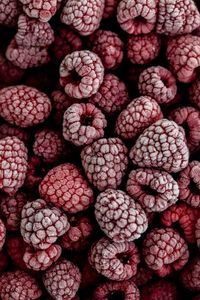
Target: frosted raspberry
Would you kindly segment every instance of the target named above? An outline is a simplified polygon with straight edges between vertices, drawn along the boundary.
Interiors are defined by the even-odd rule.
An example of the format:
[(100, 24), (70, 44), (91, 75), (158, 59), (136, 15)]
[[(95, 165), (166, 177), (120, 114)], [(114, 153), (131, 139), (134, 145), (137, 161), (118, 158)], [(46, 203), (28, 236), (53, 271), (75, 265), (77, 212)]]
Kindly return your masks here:
[(157, 1), (155, 0), (150, 1), (146, 0), (133, 0), (130, 4), (130, 0), (121, 0), (119, 3), (117, 10), (117, 19), (119, 24), (123, 30), (130, 34), (138, 35), (139, 34), (146, 34), (152, 31), (155, 28), (157, 9), (156, 10)]
[(149, 34), (137, 36), (131, 35), (128, 37), (127, 48), (127, 56), (130, 61), (134, 64), (141, 64), (141, 65), (149, 63), (157, 57), (160, 51), (161, 44), (159, 36), (154, 33)]
[(103, 192), (99, 194), (96, 200), (95, 207), (95, 216), (98, 223), (101, 229), (109, 238), (115, 242), (132, 241), (139, 238), (141, 234), (145, 232), (148, 226), (148, 223), (146, 215), (142, 207), (126, 194), (124, 191), (108, 189)]
[(178, 181), (180, 193), (179, 197), (180, 199), (188, 204), (193, 207), (200, 208), (200, 162), (198, 161), (193, 161), (189, 163), (189, 164), (186, 168), (179, 173), (179, 177)]
[(23, 254), (24, 256), (26, 246), (21, 236), (16, 235), (14, 236), (8, 236), (6, 239), (6, 249), (14, 265), (15, 266), (21, 269), (27, 269), (27, 268), (23, 259)]
[(0, 24), (8, 26), (16, 26), (17, 22), (18, 15), (19, 15), (21, 11), (21, 7), (19, 2), (17, 1), (19, 0), (2, 0), (0, 4)]
[(5, 242), (6, 232), (6, 228), (2, 220), (0, 218), (0, 251), (1, 251)]
[(159, 281), (151, 283), (141, 288), (141, 300), (177, 300), (178, 298), (177, 292), (176, 285), (171, 282), (164, 280), (159, 280)]
[(0, 189), (7, 193), (11, 196), (15, 194), (19, 188), (23, 185), (25, 179), (27, 168), (27, 158), (28, 152), (23, 142), (16, 137), (7, 137), (0, 140)]
[(40, 158), (33, 156), (34, 157), (30, 157), (28, 161), (28, 165), (24, 186), (30, 190), (37, 189), (39, 184), (42, 180), (44, 176), (46, 173), (46, 168), (44, 168), (44, 166)]
[(43, 294), (37, 282), (33, 276), (25, 272), (20, 270), (15, 270), (17, 271), (7, 272), (3, 273), (1, 277), (0, 278), (0, 297), (4, 300), (31, 300), (41, 298), (39, 297)]
[(89, 185), (83, 176), (79, 168), (74, 165), (69, 163), (65, 163), (58, 166), (50, 170), (44, 178), (39, 187), (40, 194), (46, 201), (51, 203), (69, 213), (75, 213), (87, 209), (93, 201), (93, 192)]
[(0, 52), (0, 79), (1, 83), (10, 84), (8, 85), (13, 84), (19, 82), (22, 78), (24, 74), (24, 70), (20, 69), (22, 68), (17, 67), (14, 65)]
[(78, 104), (78, 103), (70, 106), (65, 112), (63, 118), (63, 133), (64, 139), (72, 143), (77, 146), (87, 145), (100, 138), (104, 136), (104, 130), (107, 125), (107, 122), (102, 112), (91, 103), (85, 103), (87, 104), (82, 103)]
[(20, 127), (28, 127), (33, 126), (45, 121), (48, 117), (51, 111), (51, 103), (47, 95), (34, 88), (23, 85), (15, 85), (17, 86), (12, 86), (4, 88), (0, 90), (0, 116), (10, 123)]
[(82, 277), (81, 284), (80, 288), (82, 289), (90, 287), (95, 285), (98, 284), (101, 276), (90, 264), (88, 261), (88, 259), (86, 259), (85, 261), (84, 259), (84, 264), (82, 270)]
[(143, 254), (145, 261), (149, 268), (155, 271), (159, 276), (164, 277), (170, 274), (173, 270), (177, 271), (183, 268), (183, 266), (187, 263), (189, 255), (187, 244), (179, 234), (179, 233), (171, 228), (154, 228), (147, 235), (143, 243)]
[(92, 266), (101, 274), (106, 277), (112, 280), (122, 281), (130, 278), (137, 273), (137, 266), (140, 260), (138, 250), (133, 242), (113, 242), (106, 238), (101, 238), (99, 241), (92, 245), (89, 255), (89, 261)]
[(116, 189), (121, 183), (123, 177), (127, 168), (128, 162), (127, 154), (128, 150), (121, 140), (118, 138), (104, 138), (98, 140), (87, 146), (81, 151), (81, 158), (83, 167), (88, 178), (91, 183), (101, 191), (110, 188)]
[(6, 268), (8, 266), (9, 258), (6, 252), (5, 251), (1, 251), (0, 254), (0, 273), (4, 273), (3, 272)]
[(140, 300), (140, 294), (139, 290), (135, 284), (133, 282), (129, 281), (118, 282), (116, 281), (108, 281), (97, 286), (94, 292), (93, 299), (95, 300), (99, 300), (106, 299), (104, 300), (111, 299), (115, 299), (134, 300)]
[(71, 262), (64, 259), (52, 266), (44, 273), (43, 278), (43, 282), (49, 294), (56, 300), (61, 300), (66, 299), (68, 300), (72, 299), (75, 295), (79, 287), (81, 279), (81, 275), (79, 270), (77, 266), (76, 266)]
[(200, 100), (199, 96), (200, 92), (200, 79), (195, 80), (190, 86), (189, 89), (189, 99), (191, 103), (195, 105), (199, 110), (200, 108)]
[(14, 136), (18, 138), (26, 144), (24, 145), (28, 145), (29, 139), (30, 141), (30, 136), (29, 132), (24, 129), (17, 127), (11, 125), (6, 123), (4, 123), (0, 125), (0, 139), (5, 138), (8, 136), (12, 137)]
[(184, 83), (188, 83), (194, 80), (196, 77), (198, 73), (198, 68), (200, 65), (200, 37), (194, 36), (187, 34), (189, 35), (186, 35), (170, 39), (167, 46), (166, 56), (169, 62), (171, 69), (174, 73), (179, 81)]
[(196, 223), (195, 226), (195, 237), (197, 241), (197, 245), (199, 249), (200, 247), (200, 218), (199, 218)]
[(104, 68), (102, 63), (99, 57), (94, 53), (90, 51), (86, 50), (80, 51), (75, 51), (65, 57), (60, 66), (60, 83), (62, 87), (64, 87), (65, 93), (71, 97), (80, 99), (89, 97), (97, 92), (100, 86), (103, 81), (104, 72)]
[(115, 129), (116, 133), (122, 138), (127, 139), (133, 139), (140, 135), (144, 130), (152, 124), (159, 120), (163, 118), (163, 115), (161, 111), (160, 107), (157, 102), (153, 99), (147, 96), (142, 96), (137, 98), (136, 98), (130, 102), (126, 108), (122, 111), (118, 117), (116, 122)]
[(198, 256), (196, 257), (194, 257), (186, 266), (181, 273), (181, 274), (180, 278), (181, 282), (185, 288), (190, 290), (193, 291), (200, 291), (200, 257)]
[(178, 0), (174, 1), (166, 0), (158, 0), (158, 12), (157, 19), (156, 32), (160, 34), (164, 34), (174, 36), (180, 34), (185, 34), (190, 33), (197, 28), (200, 24), (200, 15), (197, 8), (192, 0)]
[(129, 101), (128, 96), (128, 92), (126, 87), (123, 81), (122, 81), (116, 76), (112, 74), (106, 74), (100, 87), (96, 94), (95, 94), (89, 98), (89, 102), (93, 103), (94, 105), (98, 107), (103, 111), (108, 114), (113, 113), (117, 111), (121, 111), (123, 107), (127, 105)]
[(154, 66), (146, 69), (141, 73), (139, 77), (138, 86), (139, 92), (143, 95), (147, 95), (153, 98), (160, 104), (168, 103), (174, 99), (177, 91), (176, 80), (170, 71), (169, 71), (163, 67), (159, 66)]
[(92, 51), (98, 55), (101, 59), (105, 69), (114, 69), (118, 67), (122, 61), (123, 57), (123, 43), (117, 34), (111, 31), (101, 30), (97, 30), (90, 38)]
[(185, 168), (188, 164), (189, 152), (185, 142), (185, 137), (182, 129), (174, 122), (166, 119), (163, 119), (156, 122), (150, 126), (140, 135), (135, 144), (132, 148), (130, 152), (130, 157), (133, 163), (141, 167), (159, 168), (168, 172), (178, 172)]
[(137, 287), (138, 286), (141, 286), (145, 284), (151, 280), (153, 276), (153, 271), (147, 267), (147, 266), (142, 263), (140, 263), (137, 268), (137, 272), (131, 279), (131, 281), (135, 283)]
[(103, 15), (103, 19), (111, 18), (112, 16), (116, 15), (117, 7), (117, 6), (119, 2), (119, 0), (105, 0), (105, 5)]
[(98, 0), (94, 1), (90, 0), (84, 0), (78, 1), (72, 0), (68, 0), (65, 5), (61, 15), (61, 22), (67, 25), (69, 25), (74, 29), (80, 33), (81, 35), (86, 36), (92, 34), (100, 25), (101, 20), (103, 15), (104, 7), (104, 0)]

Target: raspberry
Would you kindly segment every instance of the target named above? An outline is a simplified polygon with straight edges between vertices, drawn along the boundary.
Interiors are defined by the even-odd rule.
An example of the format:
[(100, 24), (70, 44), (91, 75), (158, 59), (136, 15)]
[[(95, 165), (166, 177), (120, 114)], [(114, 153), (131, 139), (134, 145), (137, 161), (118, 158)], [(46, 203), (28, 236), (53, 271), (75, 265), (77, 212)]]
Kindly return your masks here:
[(23, 85), (15, 85), (17, 86), (12, 86), (4, 88), (0, 90), (0, 116), (10, 123), (20, 127), (28, 127), (36, 125), (46, 120), (51, 112), (51, 104), (49, 99), (47, 95), (41, 92), (34, 88)]
[(185, 137), (182, 129), (174, 122), (166, 119), (163, 119), (156, 122), (150, 126), (140, 135), (135, 144), (132, 148), (129, 155), (133, 163), (141, 167), (159, 168), (168, 172), (178, 172), (185, 168), (188, 164), (189, 152), (185, 142)]
[(189, 99), (191, 103), (195, 105), (199, 110), (200, 108), (200, 101), (199, 97), (200, 91), (200, 79), (197, 79), (197, 80), (193, 82), (190, 86), (188, 90), (189, 90)]
[(173, 204), (178, 200), (179, 192), (179, 187), (177, 183), (170, 174), (166, 172), (152, 169), (140, 169), (134, 170), (130, 172), (127, 184), (126, 189), (128, 193), (133, 199), (137, 200), (146, 211), (153, 212), (159, 212), (163, 211)]
[(137, 270), (137, 266), (140, 260), (138, 250), (133, 242), (120, 242), (116, 243), (111, 241), (106, 238), (101, 238), (99, 241), (92, 245), (89, 255), (89, 262), (99, 273), (108, 278), (112, 280), (123, 281), (129, 279), (136, 274)]
[(1, 251), (5, 242), (6, 232), (6, 228), (2, 220), (0, 218), (0, 251)]
[(161, 111), (160, 107), (155, 100), (147, 96), (142, 96), (137, 98), (136, 98), (130, 102), (126, 108), (122, 111), (118, 117), (116, 122), (115, 129), (116, 133), (122, 138), (127, 139), (133, 139), (137, 137), (148, 127), (155, 122), (163, 118), (163, 115)]
[(13, 236), (8, 236), (6, 239), (6, 249), (8, 253), (10, 258), (11, 258), (13, 263), (15, 267), (26, 270), (27, 268), (23, 259), (23, 254), (24, 256), (26, 246), (21, 235), (17, 235)]
[(81, 284), (80, 288), (82, 288), (84, 289), (95, 285), (98, 284), (101, 276), (90, 264), (88, 261), (88, 259), (86, 259), (85, 262), (84, 267), (83, 265), (82, 272), (83, 276), (82, 277)]
[(103, 14), (103, 18), (106, 19), (111, 17), (115, 15), (116, 15), (117, 7), (117, 6), (119, 2), (119, 0), (105, 0), (105, 5)]
[(119, 242), (132, 241), (139, 238), (141, 234), (145, 232), (148, 226), (148, 223), (146, 215), (140, 204), (137, 203), (125, 193), (123, 191), (117, 190), (108, 189), (103, 192), (99, 194), (96, 200), (95, 207), (95, 216), (98, 223), (101, 229), (109, 238), (115, 242)]
[(127, 46), (127, 56), (130, 61), (134, 64), (142, 64), (140, 65), (146, 64), (150, 62), (156, 58), (159, 54), (161, 45), (160, 37), (154, 33), (149, 33), (151, 34), (141, 35), (137, 36), (131, 35), (128, 37)]
[(184, 287), (184, 288), (188, 289), (192, 291), (196, 291), (200, 292), (200, 257), (198, 256), (193, 258), (192, 259), (183, 270), (181, 273), (180, 278), (181, 282)]
[(154, 29), (156, 23), (156, 19), (157, 9), (156, 10), (157, 1), (155, 0), (150, 1), (146, 0), (133, 0), (130, 4), (130, 1), (126, 0), (121, 0), (119, 3), (117, 10), (117, 20), (122, 29), (127, 32), (127, 33), (136, 35), (141, 34), (146, 34), (150, 32)]
[(121, 183), (123, 177), (127, 168), (128, 162), (127, 154), (128, 150), (119, 138), (104, 138), (98, 140), (87, 146), (81, 151), (81, 156), (82, 164), (88, 179), (98, 190), (102, 191), (108, 188), (116, 189)]
[(198, 248), (200, 248), (200, 218), (196, 221), (195, 228), (195, 236), (197, 243)]
[(22, 141), (23, 141), (25, 145), (28, 145), (29, 139), (30, 141), (30, 136), (29, 132), (24, 129), (17, 127), (11, 125), (6, 123), (4, 123), (0, 125), (0, 139), (5, 138), (8, 136), (12, 137), (16, 137)]
[(171, 282), (162, 279), (156, 282), (151, 283), (141, 288), (141, 300), (177, 300), (178, 298), (176, 286)]
[(48, 292), (51, 296), (53, 299), (58, 300), (68, 299), (68, 300), (72, 299), (75, 295), (79, 287), (81, 279), (81, 275), (79, 270), (77, 266), (76, 266), (71, 262), (64, 259), (52, 266), (44, 273), (43, 278), (43, 282)]
[(188, 247), (186, 243), (179, 234), (179, 233), (171, 228), (154, 228), (147, 235), (143, 243), (143, 254), (145, 261), (149, 268), (155, 271), (159, 276), (164, 277), (170, 274), (173, 270), (177, 271), (183, 268), (183, 266), (187, 263), (189, 255)]
[(21, 234), (23, 238), (26, 243), (32, 246), (36, 249), (45, 250), (49, 248), (53, 243), (55, 243), (58, 237), (63, 235), (69, 228), (69, 225), (68, 221), (67, 216), (63, 213), (57, 208), (53, 207), (48, 207), (45, 201), (41, 199), (37, 199), (24, 205), (21, 214), (21, 224), (20, 228)]
[(17, 67), (10, 62), (5, 56), (5, 55), (0, 52), (0, 77), (1, 83), (9, 84), (13, 84), (19, 82), (22, 78), (24, 74), (24, 70), (20, 69), (22, 68)]
[(50, 170), (44, 178), (39, 187), (39, 191), (42, 198), (51, 203), (55, 205), (56, 207), (61, 208), (69, 213), (75, 213), (87, 209), (93, 201), (93, 192), (85, 179), (78, 168), (74, 165), (69, 163), (65, 163), (58, 166)]
[(28, 152), (23, 142), (16, 137), (11, 137), (7, 137), (0, 140), (0, 188), (5, 192), (9, 194), (7, 195), (13, 196), (17, 191), (23, 184), (25, 179), (27, 168), (27, 158)]
[(138, 286), (142, 286), (151, 280), (153, 276), (153, 274), (152, 270), (150, 270), (147, 266), (142, 263), (141, 263), (138, 265), (137, 272), (131, 279), (131, 281), (135, 283)]
[(30, 190), (32, 190), (35, 188), (37, 189), (39, 184), (42, 180), (44, 176), (42, 175), (46, 174), (46, 170), (43, 165), (41, 159), (35, 156), (32, 157), (31, 156), (28, 162), (28, 167), (24, 184), (24, 186)]
[(20, 14), (21, 10), (20, 4), (19, 4), (18, 0), (2, 0), (0, 4), (0, 24), (8, 26), (16, 26), (18, 15)]
[(104, 68), (102, 63), (99, 57), (94, 53), (90, 51), (86, 50), (80, 51), (75, 51), (65, 57), (61, 63), (60, 68), (60, 83), (62, 87), (64, 87), (65, 93), (71, 97), (80, 99), (89, 97), (97, 92), (100, 86), (103, 81), (104, 72)]

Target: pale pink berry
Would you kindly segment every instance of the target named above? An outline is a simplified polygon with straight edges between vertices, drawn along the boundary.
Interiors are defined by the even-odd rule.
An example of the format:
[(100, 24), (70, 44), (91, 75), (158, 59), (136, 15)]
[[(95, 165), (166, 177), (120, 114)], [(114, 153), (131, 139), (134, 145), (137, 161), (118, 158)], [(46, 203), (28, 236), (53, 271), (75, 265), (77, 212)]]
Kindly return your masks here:
[(93, 201), (93, 192), (85, 178), (83, 176), (79, 168), (74, 165), (70, 163), (66, 163), (58, 166), (50, 170), (44, 178), (40, 184), (39, 190), (41, 197), (45, 199), (47, 203), (51, 203), (57, 207), (61, 208), (69, 213), (75, 213), (86, 209), (90, 206)]
[(30, 139), (30, 133), (25, 129), (21, 128), (5, 123), (4, 123), (0, 125), (0, 139), (5, 138), (8, 136), (12, 137), (16, 137), (23, 141), (25, 145), (28, 145), (28, 143)]
[(170, 173), (173, 172), (175, 173), (180, 171), (185, 168), (188, 164), (189, 156), (189, 152), (187, 146), (185, 142), (185, 137), (182, 129), (174, 122), (166, 119), (163, 119), (156, 122), (150, 126), (140, 135), (135, 144), (132, 148), (129, 155), (133, 163), (141, 167), (158, 168), (162, 170), (166, 171)]
[(101, 238), (100, 240), (93, 244), (89, 253), (89, 261), (92, 266), (102, 275), (109, 279), (114, 280), (121, 281), (129, 279), (136, 274), (137, 270), (137, 266), (140, 260), (139, 253), (137, 248), (133, 242), (113, 242), (106, 238)]
[(105, 5), (103, 15), (103, 19), (105, 19), (113, 17), (115, 15), (116, 15), (117, 10), (117, 6), (120, 0), (105, 0)]
[(41, 123), (45, 121), (48, 117), (51, 111), (51, 103), (47, 95), (34, 88), (23, 85), (17, 85), (15, 86), (6, 87), (0, 90), (0, 116), (10, 123), (17, 126), (22, 127), (28, 127), (36, 125)]
[(22, 235), (16, 235), (14, 236), (7, 236), (6, 241), (6, 250), (13, 263), (15, 267), (26, 270), (27, 268), (23, 259), (23, 256), (25, 252), (26, 246), (26, 245), (21, 236)]
[(118, 136), (124, 139), (134, 139), (140, 135), (144, 130), (152, 124), (159, 120), (163, 118), (163, 115), (159, 105), (155, 100), (150, 97), (146, 96), (142, 96), (132, 100), (125, 109), (121, 112), (116, 121), (115, 130)]
[(20, 4), (18, 0), (2, 0), (0, 3), (0, 23), (1, 25), (12, 26), (16, 26), (17, 24), (17, 20), (18, 16), (22, 10)]
[(200, 109), (200, 96), (199, 98), (200, 90), (200, 79), (195, 80), (190, 86), (189, 89), (189, 101), (193, 104), (199, 109)]
[(104, 68), (100, 58), (94, 53), (88, 50), (83, 50), (79, 51), (75, 51), (65, 57), (61, 63), (60, 68), (60, 83), (63, 88), (64, 86), (65, 93), (71, 97), (80, 99), (89, 97), (97, 92), (100, 86), (103, 81), (104, 73)]
[(111, 240), (115, 242), (119, 242), (132, 241), (139, 238), (146, 230), (148, 226), (148, 222), (146, 214), (142, 208), (139, 203), (137, 203), (129, 196), (124, 192), (120, 190), (107, 189), (103, 192), (99, 194), (96, 200), (95, 207), (95, 216), (98, 223), (101, 229)]
[(81, 151), (81, 156), (82, 164), (88, 179), (98, 190), (102, 191), (108, 188), (116, 189), (121, 183), (126, 171), (128, 163), (128, 159), (127, 154), (128, 150), (121, 140), (118, 138), (104, 138), (98, 140), (87, 146)]
[(71, 300), (75, 295), (80, 285), (81, 279), (81, 274), (77, 266), (75, 265), (71, 262), (64, 259), (51, 266), (43, 275), (43, 282), (46, 289), (53, 299), (58, 300)]
[(18, 67), (14, 65), (6, 58), (4, 54), (0, 52), (0, 77), (1, 83), (10, 84), (8, 85), (13, 84), (19, 82), (22, 78), (24, 74), (25, 71)]
[(198, 248), (200, 249), (200, 218), (198, 218), (197, 222), (196, 220), (195, 229), (195, 236), (197, 243)]
[(198, 256), (194, 257), (193, 257), (183, 270), (180, 275), (180, 280), (184, 288), (188, 289), (192, 291), (196, 291), (200, 292), (200, 257)]
[(6, 234), (6, 228), (2, 220), (0, 218), (0, 251), (1, 251), (5, 242)]
[(176, 300), (178, 299), (178, 295), (176, 285), (173, 283), (169, 281), (161, 279), (160, 281), (150, 283), (141, 288), (141, 300)]
[(143, 247), (142, 252), (146, 263), (150, 269), (154, 270), (155, 273), (161, 277), (164, 277), (172, 273), (174, 270), (177, 271), (181, 270), (188, 260), (189, 254), (188, 247), (184, 239), (180, 236), (178, 232), (171, 228), (154, 228), (148, 233), (143, 242)]

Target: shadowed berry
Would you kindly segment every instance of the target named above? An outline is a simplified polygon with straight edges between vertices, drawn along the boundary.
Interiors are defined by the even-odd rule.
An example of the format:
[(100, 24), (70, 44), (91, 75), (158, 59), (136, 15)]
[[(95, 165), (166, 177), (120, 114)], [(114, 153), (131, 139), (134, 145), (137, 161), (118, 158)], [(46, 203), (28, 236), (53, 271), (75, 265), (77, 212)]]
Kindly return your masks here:
[(197, 243), (198, 248), (200, 249), (200, 218), (198, 218), (197, 222), (196, 220), (195, 229), (195, 236)]
[(24, 70), (14, 65), (6, 58), (4, 54), (0, 52), (0, 79), (1, 83), (10, 84), (8, 85), (13, 84), (19, 82), (22, 78), (24, 74)]
[(159, 280), (159, 281), (148, 284), (141, 288), (141, 300), (177, 300), (178, 298), (178, 296), (176, 286), (174, 283), (164, 280)]
[(193, 257), (183, 270), (180, 275), (180, 280), (184, 288), (188, 289), (192, 291), (196, 291), (200, 292), (200, 258), (198, 255), (197, 257)]
[(106, 19), (111, 17), (115, 15), (116, 15), (117, 7), (118, 4), (120, 0), (105, 0), (105, 5), (103, 15), (103, 19)]
[(133, 282), (137, 285), (135, 286), (142, 286), (151, 280), (153, 276), (153, 271), (150, 269), (143, 263), (143, 262), (139, 264), (137, 268), (137, 273), (131, 278), (131, 282)]
[(0, 218), (0, 251), (1, 251), (5, 242), (6, 234), (6, 228), (2, 220)]
[(199, 110), (200, 108), (200, 96), (199, 98), (200, 90), (200, 79), (198, 79), (194, 81), (190, 86), (188, 90), (189, 90), (189, 99), (191, 103), (195, 105)]
[(88, 261), (88, 259), (86, 259), (82, 269), (82, 273), (81, 284), (80, 288), (87, 288), (95, 285), (98, 284), (101, 277), (101, 275), (92, 267)]
[(7, 268), (9, 261), (9, 257), (8, 255), (5, 251), (1, 251), (0, 254), (0, 274), (4, 272), (3, 271)]
[(32, 190), (36, 188), (37, 189), (39, 184), (42, 180), (46, 171), (46, 170), (44, 167), (40, 158), (35, 156), (31, 156), (28, 161), (28, 165), (24, 186), (29, 189)]
[(26, 145), (28, 145), (29, 139), (30, 141), (30, 136), (29, 132), (25, 129), (20, 128), (6, 123), (4, 123), (0, 125), (0, 139), (5, 138), (8, 136), (12, 137), (16, 137), (22, 141)]
[(23, 256), (25, 252), (26, 245), (21, 236), (22, 235), (16, 235), (14, 236), (8, 236), (6, 239), (6, 249), (15, 267), (26, 270), (27, 268), (23, 259)]

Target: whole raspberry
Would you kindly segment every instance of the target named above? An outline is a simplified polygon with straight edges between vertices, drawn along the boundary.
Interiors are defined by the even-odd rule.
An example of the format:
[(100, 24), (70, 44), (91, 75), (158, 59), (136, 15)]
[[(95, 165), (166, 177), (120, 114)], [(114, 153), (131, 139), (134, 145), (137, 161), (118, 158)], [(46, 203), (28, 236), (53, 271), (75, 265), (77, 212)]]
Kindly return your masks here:
[(40, 184), (39, 189), (40, 194), (46, 201), (51, 203), (55, 205), (56, 207), (61, 208), (69, 213), (75, 213), (86, 209), (90, 206), (93, 201), (93, 192), (88, 183), (83, 176), (79, 168), (74, 165), (69, 163), (65, 163), (58, 166), (50, 170), (44, 178)]
[(38, 188), (39, 183), (41, 182), (43, 178), (46, 173), (46, 165), (45, 168), (40, 158), (35, 156), (33, 156), (29, 158), (28, 162), (28, 166), (25, 180), (24, 185), (29, 190), (37, 190)]
[(6, 234), (6, 228), (2, 220), (0, 218), (0, 251), (1, 251), (5, 242)]
[(200, 24), (200, 15), (198, 10), (193, 1), (194, 0), (178, 0), (174, 1), (166, 0), (158, 0), (158, 11), (156, 28), (156, 32), (160, 34), (164, 34), (172, 36), (190, 33), (196, 29)]
[(81, 280), (81, 275), (79, 270), (77, 266), (76, 266), (71, 262), (64, 259), (52, 266), (44, 273), (43, 278), (43, 282), (46, 289), (53, 299), (58, 300), (62, 300), (66, 299), (68, 300), (72, 299), (75, 295), (79, 287)]
[(4, 272), (0, 278), (0, 296), (2, 300), (31, 300), (41, 298), (39, 297), (43, 294), (37, 282), (33, 276), (25, 272), (20, 270), (15, 270), (17, 271), (5, 272)]
[(153, 282), (142, 287), (141, 292), (141, 300), (177, 300), (178, 298), (176, 286), (174, 283), (173, 283), (163, 279), (156, 282)]
[(8, 137), (0, 139), (0, 188), (5, 192), (9, 194), (7, 195), (13, 196), (17, 191), (23, 184), (25, 179), (27, 168), (28, 151), (23, 142), (16, 137)]
[(8, 136), (12, 137), (16, 137), (23, 141), (25, 145), (28, 145), (28, 143), (30, 139), (30, 133), (25, 129), (20, 128), (6, 123), (4, 123), (0, 125), (0, 139), (5, 138)]
[(119, 3), (117, 10), (117, 20), (122, 29), (127, 32), (127, 33), (136, 35), (141, 34), (146, 34), (150, 32), (154, 29), (156, 23), (157, 15), (157, 7), (156, 9), (157, 1), (155, 0), (150, 1), (146, 0), (134, 0), (130, 2), (129, 0), (121, 0)]
[(131, 35), (128, 37), (127, 46), (127, 56), (130, 61), (134, 64), (142, 64), (140, 65), (146, 64), (150, 62), (156, 58), (159, 54), (161, 45), (160, 37), (154, 33), (150, 33), (150, 34), (141, 35), (137, 36)]
[(153, 228), (147, 235), (143, 243), (143, 254), (145, 261), (149, 268), (153, 270), (158, 276), (164, 277), (172, 273), (173, 270), (177, 271), (183, 268), (183, 266), (187, 263), (189, 255), (188, 247), (186, 243), (183, 239), (179, 234), (179, 233), (171, 228)]
[(143, 95), (147, 95), (151, 97), (156, 100), (159, 104), (163, 104), (167, 103), (171, 101), (175, 98), (177, 91), (176, 80), (170, 71), (169, 71), (163, 67), (159, 66), (154, 66), (146, 69), (141, 73), (139, 77), (138, 86), (139, 92)]
[(137, 273), (131, 278), (131, 281), (135, 283), (137, 287), (138, 286), (142, 286), (151, 280), (153, 276), (153, 271), (150, 269), (143, 263), (143, 262), (139, 264), (137, 269)]
[(123, 281), (129, 279), (136, 274), (137, 270), (137, 266), (140, 260), (138, 250), (133, 242), (113, 242), (106, 238), (101, 238), (99, 241), (92, 245), (91, 249), (89, 253), (89, 262), (99, 273), (108, 278), (112, 280)]
[(113, 17), (115, 14), (116, 16), (117, 6), (119, 2), (119, 0), (105, 0), (105, 5), (103, 15), (103, 19), (105, 19)]
[(179, 187), (177, 183), (169, 173), (162, 171), (151, 169), (143, 168), (145, 169), (139, 168), (139, 169), (131, 171), (127, 183), (126, 189), (128, 193), (133, 199), (137, 200), (146, 211), (153, 212), (160, 212), (166, 210), (168, 207), (177, 202), (179, 194)]
[(163, 118), (163, 115), (159, 105), (155, 100), (147, 96), (142, 96), (137, 98), (136, 98), (130, 102), (126, 108), (120, 113), (116, 121), (115, 130), (118, 136), (124, 139), (133, 139), (137, 137), (148, 127), (152, 124), (159, 120)]
[(189, 90), (189, 99), (191, 103), (195, 105), (199, 110), (200, 108), (200, 101), (199, 97), (200, 91), (200, 79), (198, 79), (194, 81), (190, 86), (188, 90)]
[(123, 57), (123, 43), (117, 34), (114, 32), (106, 30), (98, 30), (91, 36), (90, 37), (91, 46), (91, 50), (95, 53), (100, 57), (105, 68), (106, 69), (114, 69), (118, 67), (122, 61)]
[(69, 25), (74, 29), (80, 33), (81, 35), (86, 36), (92, 34), (100, 25), (101, 20), (103, 15), (104, 7), (104, 0), (98, 0), (94, 1), (90, 0), (82, 0), (78, 1), (72, 0), (68, 0), (65, 5), (61, 15), (61, 22), (67, 25)]
[(200, 218), (198, 218), (197, 222), (196, 220), (195, 229), (195, 236), (197, 243), (198, 248), (200, 249)]
[(182, 129), (174, 122), (166, 119), (163, 119), (156, 122), (150, 126), (140, 135), (135, 144), (132, 148), (129, 155), (133, 163), (141, 167), (158, 168), (166, 171), (175, 173), (180, 171), (185, 168), (188, 164), (189, 156), (189, 152), (187, 146), (185, 142), (185, 137)]
[(197, 257), (193, 257), (192, 259), (186, 266), (182, 271), (180, 275), (180, 280), (184, 288), (188, 289), (192, 291), (196, 291), (200, 292), (200, 258), (198, 255)]
[(15, 267), (26, 270), (27, 268), (23, 258), (24, 252), (25, 254), (26, 245), (21, 236), (22, 235), (16, 235), (14, 236), (8, 236), (6, 239), (6, 249)]
[(0, 90), (0, 116), (10, 123), (20, 127), (28, 127), (33, 126), (39, 124), (47, 119), (51, 111), (51, 103), (47, 95), (34, 88), (23, 85), (15, 85), (17, 86), (12, 86), (4, 88)]
[(81, 151), (81, 156), (82, 164), (88, 179), (98, 190), (102, 191), (108, 188), (116, 189), (121, 183), (123, 177), (127, 168), (128, 162), (127, 154), (128, 150), (121, 140), (118, 138), (104, 138), (98, 140), (87, 146)]
[(103, 192), (99, 194), (96, 200), (95, 207), (95, 216), (98, 223), (101, 229), (111, 240), (115, 242), (119, 242), (132, 241), (139, 238), (146, 230), (148, 226), (148, 223), (146, 215), (139, 203), (137, 203), (124, 192), (119, 190), (108, 189)]
[(0, 3), (0, 24), (8, 26), (16, 26), (17, 24), (17, 20), (18, 16), (22, 10), (20, 4), (18, 0), (2, 0)]
[(174, 73), (179, 81), (184, 83), (188, 83), (194, 80), (198, 74), (197, 70), (200, 65), (200, 37), (194, 36), (187, 34), (189, 35), (185, 35), (178, 37), (169, 39), (169, 41), (167, 47), (166, 56), (169, 62), (171, 69)]
[(21, 80), (23, 76), (25, 71), (18, 67), (14, 65), (5, 57), (4, 53), (1, 53), (0, 51), (0, 79), (1, 83), (10, 84), (8, 85), (17, 83)]
[(71, 97), (80, 99), (89, 97), (97, 92), (100, 86), (103, 81), (104, 73), (104, 68), (102, 63), (99, 57), (94, 53), (90, 51), (86, 50), (80, 51), (75, 51), (65, 57), (61, 63), (60, 68), (60, 84), (64, 89), (67, 95)]

